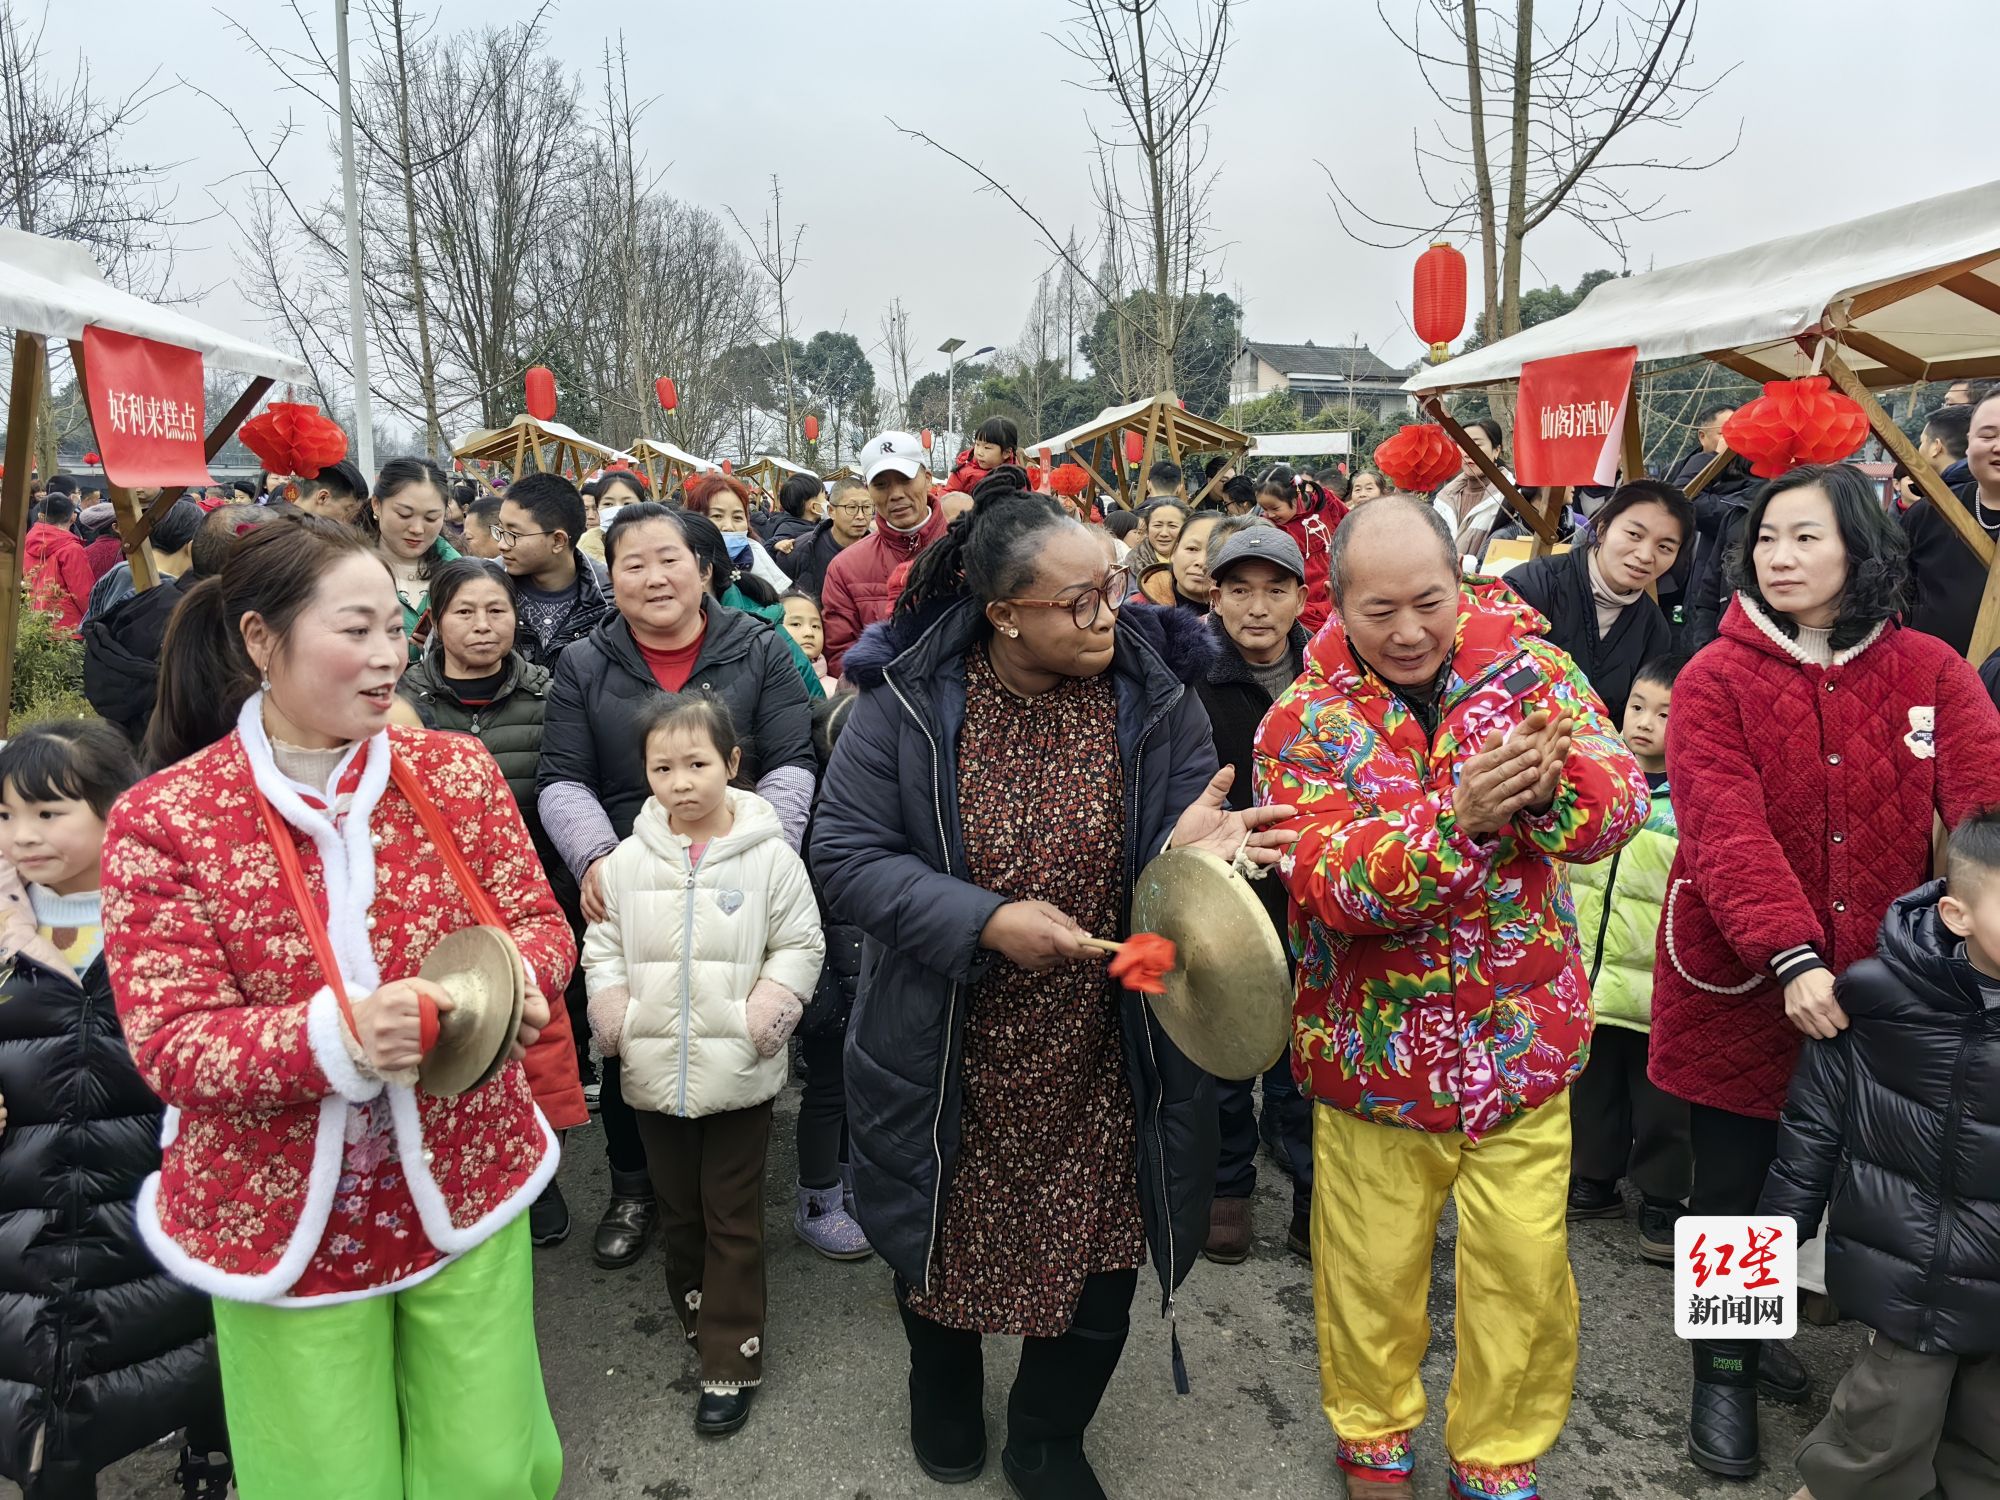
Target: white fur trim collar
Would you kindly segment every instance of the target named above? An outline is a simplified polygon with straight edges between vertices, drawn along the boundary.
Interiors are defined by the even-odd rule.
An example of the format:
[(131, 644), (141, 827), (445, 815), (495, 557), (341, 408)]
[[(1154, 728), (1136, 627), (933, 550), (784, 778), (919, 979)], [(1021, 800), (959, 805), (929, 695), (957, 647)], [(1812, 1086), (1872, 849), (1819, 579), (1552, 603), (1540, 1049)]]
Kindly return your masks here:
[[(1813, 661), (1793, 638), (1788, 635), (1749, 598), (1740, 593), (1736, 596), (1744, 613), (1762, 633), (1787, 655), (1804, 665), (1817, 667), (1822, 665)], [(1851, 662), (1881, 638), (1889, 622), (1880, 620), (1859, 642), (1833, 653), (1830, 666), (1843, 666)]]

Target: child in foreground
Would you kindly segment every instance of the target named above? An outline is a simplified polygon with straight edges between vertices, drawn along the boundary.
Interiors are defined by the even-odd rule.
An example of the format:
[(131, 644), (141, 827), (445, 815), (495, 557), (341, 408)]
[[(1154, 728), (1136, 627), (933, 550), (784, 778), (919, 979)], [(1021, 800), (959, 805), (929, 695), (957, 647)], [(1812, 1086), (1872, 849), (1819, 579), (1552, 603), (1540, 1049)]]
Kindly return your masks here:
[(824, 950), (818, 910), (805, 867), (787, 845), (774, 808), (756, 794), (731, 786), (742, 757), (727, 707), (698, 693), (663, 697), (643, 723), (646, 769), (651, 794), (628, 837), (601, 867), (605, 917), (589, 928), (584, 945), (592, 1032), (603, 1055), (620, 1057), (623, 1094), (635, 1111), (666, 1241), (668, 1288), (684, 1332), (699, 1352), (701, 1383), (695, 1426), (703, 1435), (726, 1436), (744, 1425), (752, 1389), (761, 1382), (765, 1302), (763, 1186), (774, 1099), (786, 1080), (785, 1046), (820, 975)]
[(1962, 1500), (2000, 1495), (2000, 1116), (2000, 809), (1968, 818), (1949, 838), (1946, 877), (1897, 900), (1883, 921), (1879, 953), (1852, 966), (1836, 984), (1843, 1030), (1832, 1040), (1808, 1040), (1791, 1084), (1777, 1153), (1760, 1204), (1761, 1213), (1791, 1216), (1806, 1233), (1830, 1202), (1826, 1271), (1828, 1294), (1875, 1331), (1796, 1457), (1805, 1486), (1793, 1500)]
[(7, 1328), (20, 1336), (0, 1341), (0, 1470), (21, 1484), (28, 1500), (68, 1500), (96, 1495), (95, 1473), (178, 1427), (189, 1429), (177, 1476), (185, 1497), (221, 1500), (231, 1478), (208, 1298), (162, 1272), (140, 1237), (133, 1208), (141, 1183), (160, 1166), (161, 1103), (139, 1078), (120, 1027), (102, 948), (101, 857), (111, 803), (140, 778), (125, 735), (105, 720), (76, 720), (29, 727), (0, 749), (0, 961), (0, 1284), (8, 1292)]
[(1569, 867), (1579, 935), (1595, 1018), (1589, 1061), (1571, 1090), (1573, 1149), (1568, 1218), (1623, 1218), (1626, 1211), (1618, 1183), (1628, 1177), (1641, 1196), (1638, 1254), (1657, 1264), (1671, 1264), (1675, 1221), (1692, 1185), (1689, 1104), (1657, 1087), (1647, 1076), (1655, 948), (1679, 834), (1666, 777), (1666, 735), (1673, 683), (1681, 661), (1663, 656), (1641, 666), (1624, 709), (1622, 736), (1647, 777), (1652, 796), (1647, 821), (1632, 841), (1608, 860)]

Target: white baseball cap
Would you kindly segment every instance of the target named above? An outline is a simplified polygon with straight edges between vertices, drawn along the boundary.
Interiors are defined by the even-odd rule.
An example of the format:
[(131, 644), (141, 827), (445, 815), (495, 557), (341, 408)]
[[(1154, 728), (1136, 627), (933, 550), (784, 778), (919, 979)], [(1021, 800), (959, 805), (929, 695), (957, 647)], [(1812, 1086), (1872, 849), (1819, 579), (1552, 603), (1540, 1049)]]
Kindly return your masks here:
[(876, 475), (891, 468), (906, 477), (912, 477), (928, 466), (922, 444), (915, 435), (901, 431), (887, 431), (870, 440), (863, 449), (864, 467), (863, 482), (871, 485)]

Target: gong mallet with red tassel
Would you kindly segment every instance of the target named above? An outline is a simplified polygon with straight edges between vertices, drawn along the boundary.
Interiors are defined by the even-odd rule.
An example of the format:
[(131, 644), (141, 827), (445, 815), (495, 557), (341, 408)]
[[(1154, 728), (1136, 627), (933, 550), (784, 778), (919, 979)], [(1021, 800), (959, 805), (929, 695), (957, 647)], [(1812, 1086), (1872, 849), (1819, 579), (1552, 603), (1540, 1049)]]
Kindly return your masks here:
[(1108, 968), (1110, 976), (1136, 992), (1154, 995), (1166, 994), (1166, 977), (1175, 966), (1178, 951), (1172, 941), (1156, 933), (1140, 932), (1120, 942), (1085, 936), (1081, 941), (1087, 946), (1112, 955)]

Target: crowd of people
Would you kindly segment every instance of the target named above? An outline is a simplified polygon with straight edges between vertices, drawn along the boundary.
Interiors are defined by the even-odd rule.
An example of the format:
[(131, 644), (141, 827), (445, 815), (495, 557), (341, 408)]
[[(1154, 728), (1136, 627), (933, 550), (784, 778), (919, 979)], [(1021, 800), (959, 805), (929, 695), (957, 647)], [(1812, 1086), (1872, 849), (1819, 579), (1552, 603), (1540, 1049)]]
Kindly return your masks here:
[[(1721, 411), (1671, 480), (1636, 479), (1580, 503), (1555, 553), (1487, 572), (1492, 545), (1517, 531), (1498, 424), (1472, 423), (1465, 470), (1433, 495), (1404, 495), (1382, 474), (1152, 464), (1132, 509), (1075, 465), (1034, 465), (1008, 420), (985, 422), (944, 480), (910, 433), (871, 438), (854, 479), (794, 476), (772, 497), (719, 470), (660, 495), (635, 471), (475, 482), (415, 456), (176, 500), (152, 528), (158, 586), (136, 592), (112, 519), (52, 479), (23, 548), (30, 601), (82, 640), (93, 719), (36, 724), (0, 748), (0, 1469), (36, 1500), (92, 1494), (101, 1467), (177, 1428), (185, 1495), (551, 1497), (563, 1470), (534, 1337), (532, 1253), (573, 1231), (558, 1173), (563, 1133), (599, 1122), (609, 1178), (590, 1253), (608, 1271), (640, 1266), (654, 1241), (698, 1378), (694, 1431), (722, 1439), (746, 1423), (776, 1329), (809, 1313), (766, 1304), (764, 1201), (776, 1096), (801, 1072), (793, 1232), (824, 1257), (886, 1265), (908, 1349), (908, 1447), (930, 1479), (963, 1483), (987, 1468), (983, 1338), (1022, 1337), (997, 1466), (1023, 1500), (1103, 1497), (1085, 1445), (1149, 1262), (1185, 1388), (1176, 1294), (1195, 1262), (1247, 1259), (1260, 1145), (1292, 1181), (1286, 1246), (1310, 1262), (1329, 1456), (1355, 1498), (1411, 1493), (1439, 1216), (1456, 1201), (1458, 1343), (1442, 1438), (1454, 1497), (1526, 1500), (1568, 1417), (1579, 1343), (1568, 1221), (1633, 1217), (1635, 1260), (1670, 1261), (1678, 1215), (1786, 1213), (1826, 1242), (1824, 1297), (1875, 1331), (1795, 1461), (1815, 1500), (2000, 1495), (2000, 1002), (2000, 712), (1963, 654), (1986, 575), (1921, 494), (1885, 500), (1852, 466), (1709, 475)], [(1247, 868), (1295, 976), (1293, 1046), (1260, 1080), (1209, 1078), (1102, 964), (1152, 856), (1190, 846)], [(1709, 1475), (1758, 1470), (1758, 1398), (1809, 1402), (1812, 1382), (1782, 1341), (1696, 1340), (1687, 1453)], [(448, 1088), (428, 1068), (486, 1014), (425, 961), (467, 927), (505, 934), (519, 996), (483, 1066)], [(1989, 532), (2000, 518), (2000, 397), (1971, 389), (1932, 419), (1925, 444)]]

